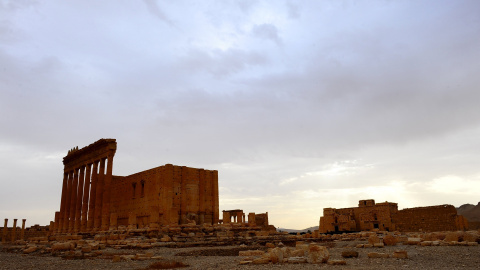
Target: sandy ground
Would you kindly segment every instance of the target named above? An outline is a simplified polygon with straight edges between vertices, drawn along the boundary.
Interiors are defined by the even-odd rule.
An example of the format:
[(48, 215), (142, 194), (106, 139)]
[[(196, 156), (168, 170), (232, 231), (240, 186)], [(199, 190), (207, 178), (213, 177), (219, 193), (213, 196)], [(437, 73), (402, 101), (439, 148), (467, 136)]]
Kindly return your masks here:
[[(316, 269), (320, 268), (343, 269), (480, 269), (480, 246), (415, 246), (399, 244), (393, 247), (358, 249), (353, 247), (357, 244), (366, 242), (350, 241), (346, 242), (337, 242), (334, 247), (329, 248), (330, 260), (341, 259), (341, 251), (352, 249), (359, 252), (359, 257), (346, 259), (347, 265), (341, 266), (335, 266), (324, 264), (315, 265), (309, 264), (278, 264), (256, 265), (238, 265), (242, 258), (233, 254), (238, 254), (238, 247), (229, 246), (221, 247), (171, 248), (153, 248), (147, 251), (153, 251), (154, 255), (167, 259), (179, 261), (189, 265), (186, 269)], [(61, 257), (55, 257), (49, 254), (42, 254), (34, 253), (27, 255), (8, 252), (0, 252), (0, 269), (146, 269), (156, 260), (136, 261), (128, 261), (112, 262), (112, 256), (120, 254), (133, 254), (146, 252), (146, 250), (116, 249), (107, 248), (102, 250), (103, 255), (95, 258), (83, 259), (65, 259)], [(407, 250), (409, 258), (405, 259), (386, 258), (382, 259), (368, 259), (367, 252), (379, 252), (392, 254), (395, 250)]]

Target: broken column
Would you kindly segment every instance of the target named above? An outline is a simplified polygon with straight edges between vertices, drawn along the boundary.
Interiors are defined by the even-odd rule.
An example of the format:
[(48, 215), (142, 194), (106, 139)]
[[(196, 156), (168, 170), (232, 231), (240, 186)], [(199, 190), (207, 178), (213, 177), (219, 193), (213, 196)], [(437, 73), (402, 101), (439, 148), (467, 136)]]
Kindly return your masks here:
[(4, 224), (3, 235), (2, 239), (2, 243), (5, 243), (6, 241), (8, 227), (7, 229), (8, 222), (8, 219), (5, 219)]
[(20, 240), (25, 240), (24, 235), (25, 237), (25, 227), (26, 219), (22, 219), (22, 226)]

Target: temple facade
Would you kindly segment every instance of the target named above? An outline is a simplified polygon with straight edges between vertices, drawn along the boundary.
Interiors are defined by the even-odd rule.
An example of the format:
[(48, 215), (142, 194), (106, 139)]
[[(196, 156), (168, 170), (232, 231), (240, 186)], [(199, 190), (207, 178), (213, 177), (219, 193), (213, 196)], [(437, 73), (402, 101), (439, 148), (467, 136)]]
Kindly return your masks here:
[(217, 170), (208, 170), (168, 164), (127, 176), (116, 176), (112, 174), (113, 168), (113, 160), (116, 150), (116, 139), (100, 139), (94, 143), (81, 149), (77, 147), (70, 150), (63, 160), (64, 165), (63, 186), (60, 207), (60, 211), (55, 213), (54, 232), (59, 233), (69, 233), (101, 231), (116, 229), (122, 226), (132, 229), (137, 228), (155, 228), (162, 225), (187, 224), (217, 224), (219, 219), (218, 174)]

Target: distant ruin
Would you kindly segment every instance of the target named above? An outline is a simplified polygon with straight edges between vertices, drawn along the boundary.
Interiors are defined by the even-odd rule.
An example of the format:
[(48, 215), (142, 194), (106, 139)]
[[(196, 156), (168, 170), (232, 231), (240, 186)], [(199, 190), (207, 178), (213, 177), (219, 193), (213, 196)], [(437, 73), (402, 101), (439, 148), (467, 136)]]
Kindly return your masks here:
[(338, 209), (332, 208), (324, 208), (323, 216), (320, 218), (319, 233), (351, 232), (380, 230), (378, 231), (402, 231), (406, 232), (423, 231), (429, 232), (438, 231), (447, 231), (466, 230), (468, 227), (468, 221), (462, 216), (458, 215), (454, 206), (450, 205), (444, 205), (412, 208), (399, 210), (397, 203), (388, 202), (378, 203), (371, 199), (369, 200), (360, 200), (358, 207)]

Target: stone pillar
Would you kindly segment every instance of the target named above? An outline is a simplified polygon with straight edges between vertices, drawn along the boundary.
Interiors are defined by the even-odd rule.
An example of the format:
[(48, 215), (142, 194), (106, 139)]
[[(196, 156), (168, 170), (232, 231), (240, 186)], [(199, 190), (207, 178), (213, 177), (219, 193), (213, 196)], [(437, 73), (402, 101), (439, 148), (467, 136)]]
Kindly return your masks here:
[(12, 231), (11, 238), (11, 242), (15, 242), (16, 240), (16, 233), (17, 219), (14, 219), (14, 221)]
[(129, 213), (128, 222), (128, 230), (132, 230), (137, 228), (137, 226), (136, 213), (132, 212)]
[(70, 208), (71, 198), (70, 200), (71, 194), (71, 189), (73, 185), (73, 171), (69, 171), (71, 172), (68, 172), (67, 187), (65, 201), (65, 207), (63, 215), (63, 222), (61, 230), (64, 234), (65, 233), (68, 231), (69, 217), (70, 213)]
[(213, 180), (212, 178), (213, 186), (213, 202), (214, 206), (213, 217), (213, 224), (217, 224), (219, 220), (219, 202), (218, 183), (218, 171), (214, 170), (216, 171), (213, 171)]
[(104, 184), (105, 164), (105, 159), (107, 158), (102, 158), (100, 161), (100, 170), (98, 175), (97, 184), (96, 197), (95, 206), (94, 227), (94, 231), (100, 230), (101, 229), (102, 215), (102, 204), (104, 188)]
[(113, 166), (113, 154), (109, 154), (107, 158), (108, 160), (107, 165), (107, 169), (106, 174), (104, 178), (104, 190), (102, 206), (102, 230), (108, 230), (110, 226), (109, 227), (110, 215), (110, 211), (111, 189), (112, 174)]
[(60, 216), (60, 212), (58, 211), (55, 212), (54, 220), (54, 224), (53, 231), (54, 233), (58, 233), (59, 231)]
[(77, 233), (79, 232), (81, 221), (81, 214), (83, 198), (84, 181), (85, 173), (84, 175), (85, 170), (85, 166), (81, 166), (79, 176), (79, 181), (77, 191), (77, 197), (76, 204), (75, 217), (74, 232)]
[(63, 182), (61, 200), (60, 213), (59, 215), (58, 222), (55, 226), (56, 230), (56, 232), (58, 232), (62, 231), (65, 213), (66, 202), (67, 198), (67, 189), (68, 173), (66, 172), (64, 172)]
[(25, 240), (25, 227), (26, 219), (22, 219), (22, 224), (21, 235), (20, 240)]
[(90, 195), (89, 206), (87, 224), (87, 231), (89, 231), (93, 230), (94, 224), (95, 205), (96, 201), (96, 194), (98, 178), (98, 161), (95, 161), (93, 164), (91, 184)]
[(7, 226), (8, 224), (8, 219), (5, 219), (4, 224), (2, 239), (2, 243), (6, 243), (7, 240), (6, 240), (8, 228)]
[(87, 221), (89, 197), (90, 183), (91, 168), (91, 164), (88, 164), (86, 168), (85, 177), (82, 207), (81, 216), (81, 220), (80, 231), (82, 232), (86, 232), (87, 230)]
[(75, 219), (76, 205), (77, 197), (78, 177), (79, 179), (78, 173), (79, 169), (75, 169), (74, 171), (73, 178), (73, 182), (71, 190), (70, 207), (69, 219), (68, 232), (73, 232), (74, 230)]
[(242, 223), (243, 214), (242, 212), (238, 212), (237, 211), (236, 216), (237, 223)]

